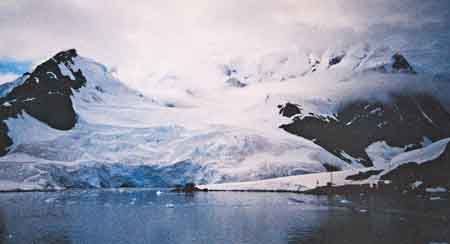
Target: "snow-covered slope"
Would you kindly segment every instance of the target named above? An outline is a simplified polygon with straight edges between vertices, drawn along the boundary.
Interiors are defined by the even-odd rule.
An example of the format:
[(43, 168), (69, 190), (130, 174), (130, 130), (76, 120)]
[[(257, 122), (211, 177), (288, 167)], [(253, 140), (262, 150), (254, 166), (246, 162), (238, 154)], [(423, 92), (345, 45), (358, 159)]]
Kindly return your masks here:
[[(143, 186), (168, 186), (193, 181), (201, 184), (265, 179), (288, 176), (309, 178), (313, 176), (292, 176), (336, 170), (355, 171), (375, 162), (374, 158), (391, 158), (405, 151), (420, 148), (425, 137), (432, 143), (447, 136), (448, 127), (444, 126), (448, 115), (442, 90), (448, 88), (447, 84), (435, 83), (427, 73), (417, 73), (405, 57), (389, 48), (373, 47), (362, 45), (340, 50), (328, 50), (322, 53), (294, 52), (289, 51), (277, 52), (250, 60), (243, 59), (219, 65), (217, 77), (193, 83), (172, 75), (159, 79), (143, 94), (127, 87), (102, 65), (78, 55), (75, 50), (61, 52), (15, 82), (0, 86), (0, 148), (6, 155), (0, 158), (0, 179), (12, 185), (33, 185), (39, 188)], [(413, 138), (402, 138), (392, 145), (384, 130), (380, 136), (372, 136), (380, 122), (380, 116), (367, 117), (366, 130), (359, 130), (359, 134), (346, 135), (345, 131), (351, 131), (352, 116), (370, 114), (375, 108), (363, 112), (347, 108), (362, 100), (366, 103), (383, 108), (387, 111), (400, 104), (402, 109), (382, 119), (388, 122), (399, 120), (395, 115), (417, 118), (421, 125)], [(313, 117), (312, 125), (332, 125), (331, 132), (341, 136), (362, 136), (368, 139), (354, 148), (339, 144), (340, 138), (318, 137), (316, 129), (309, 127), (307, 135), (300, 130), (281, 129), (280, 126), (298, 122)], [(392, 94), (399, 94), (414, 102), (424, 94), (434, 109), (428, 110), (419, 103), (398, 102)], [(298, 108), (286, 114), (286, 104)], [(390, 130), (404, 127), (405, 123), (396, 123)], [(376, 146), (384, 140), (389, 146)], [(437, 85), (442, 93), (434, 92)], [(386, 159), (376, 162), (386, 164)], [(343, 130), (342, 123), (348, 127)]]
[[(388, 181), (399, 191), (403, 191), (418, 190), (418, 186), (424, 190), (439, 187), (439, 189), (450, 189), (450, 177), (448, 177), (448, 170), (450, 167), (449, 154), (450, 156), (450, 137), (431, 144), (423, 148), (401, 153), (389, 160), (383, 167), (359, 169), (352, 169), (329, 173), (315, 173), (311, 174), (276, 178), (267, 180), (205, 185), (199, 187), (211, 190), (246, 191), (306, 191), (314, 189), (318, 187), (325, 187), (331, 181), (335, 187), (354, 185), (378, 184), (382, 181)], [(351, 179), (356, 176), (361, 179)]]

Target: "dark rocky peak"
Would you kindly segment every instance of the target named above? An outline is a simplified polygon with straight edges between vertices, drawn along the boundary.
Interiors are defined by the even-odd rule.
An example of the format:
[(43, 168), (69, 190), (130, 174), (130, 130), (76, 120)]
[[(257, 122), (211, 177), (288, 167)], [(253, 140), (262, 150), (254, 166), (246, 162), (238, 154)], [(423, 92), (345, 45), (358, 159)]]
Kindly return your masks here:
[(279, 114), (285, 117), (290, 118), (296, 115), (300, 115), (302, 111), (301, 106), (297, 104), (289, 103), (289, 102), (283, 105), (278, 105), (279, 110)]
[(328, 64), (328, 68), (330, 68), (330, 67), (338, 64), (342, 61), (345, 56), (345, 54), (341, 54), (339, 55), (338, 55), (331, 57)]
[[(77, 57), (76, 49), (72, 49), (70, 50), (61, 52), (36, 67), (32, 73), (28, 73), (25, 81), (21, 84), (17, 86), (8, 94), (3, 98), (8, 100), (26, 98), (32, 96), (36, 97), (40, 95), (47, 94), (50, 92), (71, 95), (71, 88), (75, 89), (79, 89), (87, 82), (86, 79), (80, 70), (74, 70), (73, 66), (74, 62), (72, 58)], [(60, 68), (59, 65), (63, 65), (72, 75), (65, 74)]]
[(416, 74), (416, 72), (412, 67), (407, 60), (403, 55), (399, 53), (395, 53), (391, 58), (391, 62), (383, 64), (379, 66), (377, 66), (368, 70), (379, 71), (377, 72), (387, 73), (391, 72), (392, 73), (399, 73)]
[(72, 59), (79, 56), (78, 55), (76, 49), (68, 49), (70, 50), (62, 51), (56, 54), (53, 58), (57, 63), (65, 63), (63, 64), (70, 63), (74, 63)]
[[(87, 81), (81, 70), (74, 70), (75, 64), (73, 58), (77, 57), (77, 52), (73, 48), (59, 53), (36, 67), (33, 72), (24, 74), (22, 78), (24, 81), (18, 84), (2, 97), (0, 97), (0, 154), (6, 153), (6, 148), (12, 144), (11, 139), (7, 136), (8, 128), (3, 121), (11, 118), (15, 118), (24, 112), (55, 129), (66, 130), (73, 128), (77, 120), (77, 116), (73, 108), (72, 102), (70, 98), (73, 94), (73, 90), (77, 90), (85, 85)], [(62, 67), (65, 71), (61, 70)]]
[[(80, 89), (87, 81), (81, 71), (73, 69), (73, 62), (72, 58), (77, 56), (76, 51), (73, 49), (56, 54), (52, 58), (37, 66), (34, 71), (25, 77), (25, 81), (13, 88), (10, 92), (0, 99), (0, 105), (7, 101), (17, 104), (32, 100), (41, 105), (42, 100), (51, 99), (58, 99), (58, 97), (67, 97), (72, 95), (72, 89)], [(69, 74), (65, 73), (60, 69), (59, 65), (63, 65)], [(28, 107), (27, 105), (22, 108)]]
[(414, 74), (416, 73), (415, 71), (404, 56), (399, 53), (395, 53), (392, 57), (393, 62), (392, 67), (393, 70), (399, 72), (410, 73)]
[(366, 166), (372, 165), (365, 149), (374, 142), (385, 141), (388, 145), (398, 147), (406, 147), (410, 150), (421, 147), (425, 137), (433, 142), (450, 136), (450, 115), (438, 100), (429, 95), (423, 94), (416, 95), (394, 95), (389, 103), (364, 100), (357, 101), (347, 104), (340, 109), (334, 118), (311, 114), (300, 116), (295, 116), (296, 108), (289, 103), (280, 107), (280, 114), (293, 118), (291, 123), (279, 126), (290, 133), (312, 140), (317, 144), (344, 160), (351, 162), (347, 154), (358, 160)]

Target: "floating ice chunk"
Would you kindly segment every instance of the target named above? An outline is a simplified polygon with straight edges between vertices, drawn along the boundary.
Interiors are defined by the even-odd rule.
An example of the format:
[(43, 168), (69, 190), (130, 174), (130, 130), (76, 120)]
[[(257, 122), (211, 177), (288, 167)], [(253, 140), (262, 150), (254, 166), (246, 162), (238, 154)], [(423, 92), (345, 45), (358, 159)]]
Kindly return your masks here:
[(57, 199), (55, 198), (49, 198), (45, 200), (45, 203), (51, 203), (55, 201)]
[(359, 212), (362, 213), (366, 213), (369, 211), (366, 209), (360, 209)]
[(437, 187), (435, 188), (426, 188), (425, 192), (426, 191), (428, 193), (444, 193), (448, 191), (446, 188), (442, 187)]
[(351, 203), (349, 200), (343, 199), (339, 201), (341, 202), (340, 203), (344, 204), (348, 204)]
[(174, 208), (175, 206), (175, 205), (171, 203), (167, 203), (165, 206), (167, 207), (165, 208)]
[(163, 192), (158, 190), (156, 193), (157, 196), (160, 196)]
[(432, 201), (441, 200), (441, 198), (439, 197), (430, 197), (429, 200)]
[(131, 203), (130, 201), (130, 205), (135, 205), (137, 199), (136, 198), (132, 198)]

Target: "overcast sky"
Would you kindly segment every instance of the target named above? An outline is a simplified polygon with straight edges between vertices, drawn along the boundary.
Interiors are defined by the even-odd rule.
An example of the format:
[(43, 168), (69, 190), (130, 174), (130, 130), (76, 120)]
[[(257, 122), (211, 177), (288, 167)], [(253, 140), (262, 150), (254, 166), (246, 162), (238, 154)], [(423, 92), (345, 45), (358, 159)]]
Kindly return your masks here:
[(373, 0), (369, 1), (353, 0), (224, 0), (220, 1), (208, 0), (132, 1), (92, 0), (0, 0), (0, 60), (17, 60), (23, 62), (38, 63), (63, 49), (76, 48), (81, 55), (93, 58), (111, 68), (115, 68), (119, 77), (135, 87), (145, 88), (145, 82), (154, 71), (173, 70), (179, 71), (208, 69), (211, 63), (239, 56), (252, 55), (276, 49), (295, 47), (306, 49), (319, 49), (385, 35), (404, 32), (404, 38), (418, 30), (431, 31), (444, 30), (442, 23), (449, 22), (449, 0)]

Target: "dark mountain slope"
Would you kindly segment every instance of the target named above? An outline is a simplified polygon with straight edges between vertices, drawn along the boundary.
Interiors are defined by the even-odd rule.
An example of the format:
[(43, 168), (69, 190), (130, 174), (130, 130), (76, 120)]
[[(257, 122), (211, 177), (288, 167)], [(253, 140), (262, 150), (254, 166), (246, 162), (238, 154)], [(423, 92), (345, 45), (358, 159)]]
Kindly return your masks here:
[(72, 89), (79, 89), (87, 82), (81, 71), (71, 70), (73, 77), (65, 76), (60, 69), (58, 65), (65, 65), (66, 68), (71, 69), (71, 64), (75, 64), (72, 59), (78, 56), (76, 50), (72, 49), (57, 54), (52, 58), (37, 66), (33, 72), (24, 74), (20, 79), (25, 80), (18, 84), (2, 97), (0, 97), (0, 155), (6, 154), (8, 145), (9, 146), (13, 143), (7, 134), (8, 130), (5, 120), (12, 117), (16, 118), (20, 114), (25, 112), (44, 123), (55, 129), (66, 130), (73, 128), (77, 120), (77, 116), (73, 108), (71, 99)]
[(342, 153), (344, 152), (357, 159), (366, 166), (371, 166), (372, 164), (365, 150), (371, 144), (378, 141), (386, 141), (389, 146), (405, 147), (409, 150), (420, 148), (425, 137), (432, 141), (436, 141), (450, 136), (450, 115), (438, 100), (427, 94), (417, 95), (393, 95), (389, 103), (366, 101), (362, 100), (350, 103), (341, 108), (334, 118), (313, 114), (304, 115), (301, 111), (301, 106), (288, 103), (279, 107), (282, 115), (293, 119), (291, 123), (279, 126), (290, 133), (307, 138), (343, 159), (349, 161), (351, 160)]

